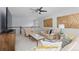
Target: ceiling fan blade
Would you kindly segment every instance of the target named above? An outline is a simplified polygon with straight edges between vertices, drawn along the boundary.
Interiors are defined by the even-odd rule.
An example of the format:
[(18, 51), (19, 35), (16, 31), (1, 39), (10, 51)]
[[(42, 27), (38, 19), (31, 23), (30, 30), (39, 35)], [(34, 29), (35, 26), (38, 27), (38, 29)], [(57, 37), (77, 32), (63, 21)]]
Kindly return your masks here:
[(38, 8), (41, 10), (43, 7)]
[(32, 8), (30, 9), (36, 12), (38, 12), (38, 9), (32, 9)]
[(46, 10), (42, 10), (39, 12), (48, 12)]

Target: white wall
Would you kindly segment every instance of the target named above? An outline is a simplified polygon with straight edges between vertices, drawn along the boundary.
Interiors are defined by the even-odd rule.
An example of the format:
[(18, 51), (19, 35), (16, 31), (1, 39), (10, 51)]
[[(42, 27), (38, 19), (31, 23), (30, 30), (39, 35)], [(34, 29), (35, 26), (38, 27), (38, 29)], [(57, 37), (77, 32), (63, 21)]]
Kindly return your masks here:
[[(31, 20), (26, 17), (20, 16), (13, 16), (12, 19), (12, 26), (16, 27), (16, 26), (20, 27), (19, 26), (25, 27), (34, 26), (34, 23), (32, 19)], [(16, 29), (16, 34), (20, 33), (20, 28), (13, 28)]]
[(13, 16), (12, 19), (12, 26), (33, 26), (34, 25), (33, 20), (27, 19), (27, 18), (22, 16), (22, 17), (17, 16)]

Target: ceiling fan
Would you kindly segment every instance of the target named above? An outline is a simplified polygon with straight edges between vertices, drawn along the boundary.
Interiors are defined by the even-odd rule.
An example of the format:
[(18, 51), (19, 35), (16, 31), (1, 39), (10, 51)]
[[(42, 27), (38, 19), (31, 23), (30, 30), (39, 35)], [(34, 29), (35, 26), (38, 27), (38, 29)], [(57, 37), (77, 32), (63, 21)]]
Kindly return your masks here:
[(34, 10), (36, 13), (37, 11), (40, 15), (42, 12), (47, 12), (47, 11), (42, 9), (44, 8), (42, 7), (35, 9), (31, 9)]

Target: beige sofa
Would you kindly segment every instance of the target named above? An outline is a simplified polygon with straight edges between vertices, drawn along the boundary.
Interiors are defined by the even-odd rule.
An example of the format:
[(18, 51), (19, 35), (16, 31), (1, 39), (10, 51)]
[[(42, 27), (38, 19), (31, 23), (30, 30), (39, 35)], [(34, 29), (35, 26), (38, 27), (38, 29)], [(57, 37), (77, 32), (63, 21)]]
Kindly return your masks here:
[(31, 34), (36, 33), (32, 30), (34, 29), (30, 27), (28, 28), (23, 28), (22, 30), (22, 34), (27, 37)]

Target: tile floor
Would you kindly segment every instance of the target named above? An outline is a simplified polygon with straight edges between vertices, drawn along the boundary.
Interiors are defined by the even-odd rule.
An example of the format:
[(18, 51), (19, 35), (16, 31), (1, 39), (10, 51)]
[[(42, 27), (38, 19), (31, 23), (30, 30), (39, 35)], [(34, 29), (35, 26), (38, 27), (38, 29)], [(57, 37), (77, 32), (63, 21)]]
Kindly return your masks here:
[(36, 43), (37, 45), (36, 41), (34, 41), (30, 39), (27, 39), (29, 38), (22, 36), (24, 35), (16, 34), (16, 45), (15, 50), (18, 51), (32, 51), (35, 46), (36, 48)]

